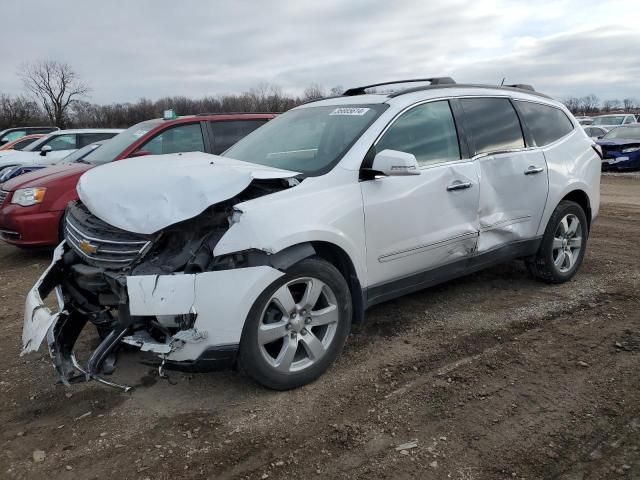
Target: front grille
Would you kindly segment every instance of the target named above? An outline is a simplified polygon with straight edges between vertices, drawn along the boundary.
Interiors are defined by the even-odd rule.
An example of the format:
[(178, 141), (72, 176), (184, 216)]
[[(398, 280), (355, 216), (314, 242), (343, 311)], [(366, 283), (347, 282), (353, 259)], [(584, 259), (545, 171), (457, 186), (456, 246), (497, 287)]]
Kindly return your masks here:
[(3, 205), (5, 201), (9, 194), (9, 192), (2, 190), (0, 190), (0, 207)]
[(148, 236), (128, 232), (112, 226), (94, 216), (80, 202), (69, 205), (65, 218), (65, 238), (68, 244), (89, 264), (94, 266), (121, 270), (130, 266), (147, 251), (151, 244), (151, 240)]

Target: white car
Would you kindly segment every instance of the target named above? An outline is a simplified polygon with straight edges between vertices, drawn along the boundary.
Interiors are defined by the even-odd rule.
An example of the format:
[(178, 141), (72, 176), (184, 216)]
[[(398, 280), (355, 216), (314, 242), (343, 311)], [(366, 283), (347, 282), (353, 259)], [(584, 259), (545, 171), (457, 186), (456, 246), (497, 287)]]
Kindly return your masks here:
[[(81, 201), (69, 207), (65, 222), (66, 239), (55, 251), (53, 263), (27, 296), (22, 351), (37, 350), (45, 336), (61, 380), (67, 384), (79, 370), (84, 378), (115, 385), (101, 377), (101, 365), (121, 342), (157, 354), (164, 367), (208, 369), (237, 362), (254, 380), (273, 389), (289, 389), (308, 383), (324, 372), (340, 353), (353, 323), (362, 322), (368, 307), (501, 262), (524, 258), (533, 276), (550, 283), (562, 283), (574, 277), (585, 254), (590, 227), (599, 210), (600, 159), (592, 141), (562, 104), (526, 88), (460, 85), (447, 78), (435, 78), (430, 84), (383, 94), (368, 94), (368, 86), (349, 90), (343, 96), (307, 103), (279, 116), (219, 156), (197, 153), (144, 157), (98, 167), (85, 173), (77, 186)], [(87, 321), (96, 325), (104, 338), (84, 367), (73, 355), (73, 344)], [(51, 312), (41, 300), (55, 289), (60, 310)]]
[(608, 114), (597, 116), (592, 118), (591, 126), (602, 126), (607, 127), (610, 129), (622, 125), (634, 124), (638, 122), (634, 114)]
[(594, 140), (602, 138), (605, 135), (611, 130), (611, 127), (590, 126), (592, 125), (584, 126), (583, 124), (583, 128), (588, 136)]
[(76, 150), (90, 144), (111, 138), (124, 130), (121, 129), (71, 129), (69, 130), (59, 130), (37, 140), (20, 151), (9, 150), (0, 152), (0, 171), (8, 167), (42, 165), (50, 165), (58, 163), (65, 157)]

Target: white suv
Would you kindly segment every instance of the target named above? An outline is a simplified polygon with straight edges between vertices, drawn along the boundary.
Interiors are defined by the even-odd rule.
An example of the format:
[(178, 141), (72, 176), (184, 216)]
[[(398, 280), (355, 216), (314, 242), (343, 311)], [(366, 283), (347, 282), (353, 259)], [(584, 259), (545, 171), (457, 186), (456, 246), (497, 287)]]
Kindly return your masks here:
[[(67, 209), (66, 240), (56, 249), (53, 264), (27, 296), (23, 339), (25, 352), (37, 349), (46, 334), (55, 365), (65, 384), (80, 370), (83, 378), (109, 383), (100, 373), (113, 368), (113, 353), (121, 342), (158, 355), (163, 366), (205, 369), (237, 363), (261, 385), (284, 390), (308, 383), (324, 372), (340, 353), (353, 323), (362, 322), (367, 307), (498, 263), (523, 258), (534, 276), (548, 282), (561, 283), (573, 278), (584, 257), (590, 226), (599, 209), (600, 159), (591, 140), (563, 105), (525, 86), (499, 87), (455, 84), (450, 78), (437, 78), (424, 85), (384, 94), (366, 93), (372, 86), (348, 90), (344, 95), (299, 106), (265, 125), (219, 156), (191, 153), (139, 158), (95, 168), (83, 175), (78, 187), (81, 201)], [(103, 340), (84, 367), (73, 356), (74, 342), (87, 321), (97, 326)], [(60, 310), (52, 313), (41, 300), (55, 288)]]

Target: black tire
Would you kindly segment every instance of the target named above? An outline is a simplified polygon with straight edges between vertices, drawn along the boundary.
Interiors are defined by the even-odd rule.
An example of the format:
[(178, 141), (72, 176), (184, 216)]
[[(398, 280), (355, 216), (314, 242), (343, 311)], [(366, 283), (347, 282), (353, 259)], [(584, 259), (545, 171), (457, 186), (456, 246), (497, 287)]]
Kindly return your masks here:
[[(536, 278), (544, 282), (557, 284), (569, 281), (577, 272), (583, 260), (587, 245), (588, 235), (589, 237), (588, 223), (585, 212), (580, 205), (572, 201), (567, 200), (563, 200), (556, 208), (549, 220), (543, 236), (542, 242), (536, 255), (526, 261), (529, 272)], [(562, 271), (555, 263), (553, 257), (554, 253), (553, 247), (554, 237), (560, 223), (567, 215), (575, 215), (580, 223), (582, 241), (580, 250), (576, 259), (572, 266), (566, 271)]]
[[(352, 314), (352, 304), (349, 288), (342, 274), (331, 264), (319, 258), (307, 258), (290, 267), (283, 276), (270, 285), (256, 300), (247, 317), (241, 338), (238, 362), (241, 370), (258, 383), (268, 388), (279, 390), (286, 390), (296, 388), (311, 382), (323, 374), (340, 354), (350, 330)], [(258, 340), (258, 330), (263, 323), (263, 312), (272, 305), (271, 298), (282, 286), (307, 277), (318, 279), (330, 288), (335, 297), (338, 318), (332, 338), (323, 355), (314, 363), (299, 371), (285, 373), (276, 369), (264, 356), (263, 349)], [(304, 348), (302, 340), (298, 348)], [(302, 330), (300, 340), (306, 330)]]

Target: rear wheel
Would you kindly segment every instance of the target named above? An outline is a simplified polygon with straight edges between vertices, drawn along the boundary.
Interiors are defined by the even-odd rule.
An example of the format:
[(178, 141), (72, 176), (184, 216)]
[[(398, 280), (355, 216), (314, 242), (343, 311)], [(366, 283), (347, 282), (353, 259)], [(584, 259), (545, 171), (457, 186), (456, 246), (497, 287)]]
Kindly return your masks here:
[(532, 275), (541, 280), (551, 283), (562, 283), (568, 281), (575, 275), (583, 260), (586, 248), (588, 236), (588, 223), (584, 211), (580, 205), (572, 201), (563, 200), (558, 206), (549, 220), (539, 249), (534, 258), (527, 260), (527, 266)]
[(340, 353), (350, 329), (352, 307), (351, 298), (347, 284), (340, 272), (331, 264), (321, 259), (312, 258), (304, 260), (293, 266), (260, 295), (254, 304), (247, 318), (241, 339), (239, 361), (241, 368), (257, 382), (269, 388), (284, 390), (298, 387), (314, 380), (327, 369)]

